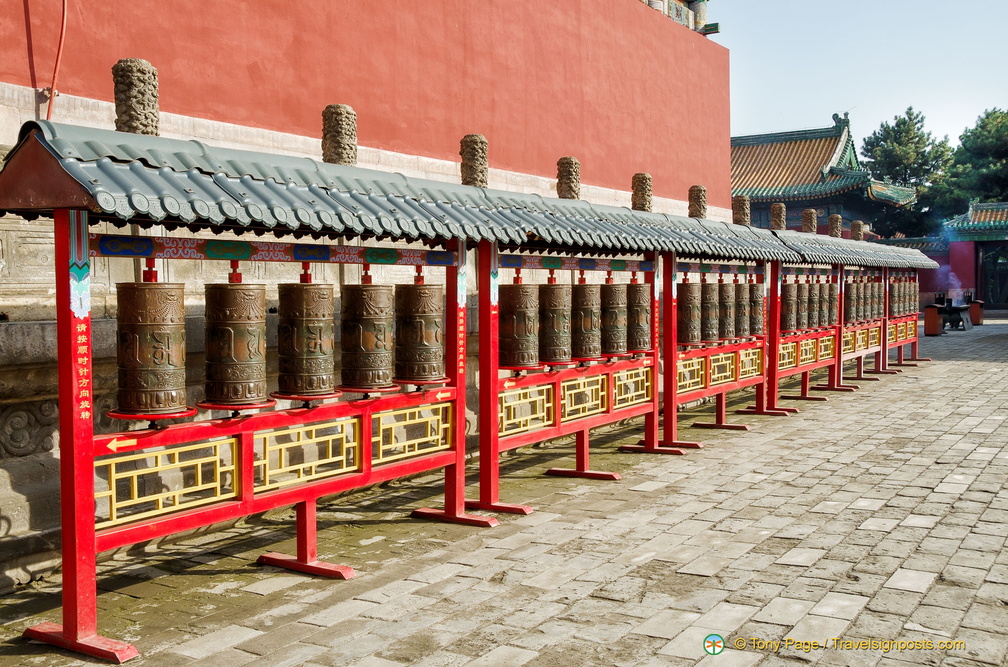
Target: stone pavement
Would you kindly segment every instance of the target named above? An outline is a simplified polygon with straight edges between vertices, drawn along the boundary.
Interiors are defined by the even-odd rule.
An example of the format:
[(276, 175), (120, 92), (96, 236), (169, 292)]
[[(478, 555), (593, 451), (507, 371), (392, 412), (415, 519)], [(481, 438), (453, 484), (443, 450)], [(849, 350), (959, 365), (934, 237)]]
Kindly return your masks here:
[[(360, 576), (345, 582), (298, 576), (253, 563), (262, 550), (293, 549), (293, 512), (276, 512), (158, 549), (123, 551), (101, 567), (98, 627), (105, 635), (134, 642), (142, 654), (134, 665), (280, 666), (285, 665), (432, 666), (701, 665), (1003, 665), (1008, 657), (1008, 489), (1008, 319), (989, 319), (987, 325), (922, 341), (922, 353), (936, 361), (866, 384), (854, 394), (832, 394), (827, 403), (806, 403), (798, 416), (747, 418), (754, 429), (747, 433), (683, 430), (708, 445), (681, 458), (616, 453), (617, 442), (636, 437), (633, 428), (599, 435), (591, 467), (620, 471), (620, 482), (591, 482), (542, 476), (543, 470), (574, 454), (570, 442), (527, 448), (505, 458), (501, 500), (534, 504), (538, 511), (526, 517), (502, 516), (499, 528), (480, 529), (410, 520), (409, 508), (438, 502), (438, 477), (430, 475), (334, 500), (320, 507), (320, 557), (356, 567)], [(86, 665), (74, 656), (18, 638), (25, 626), (59, 617), (57, 586), (51, 581), (15, 592), (0, 603), (0, 665)], [(721, 655), (705, 655), (704, 640), (716, 632), (728, 647)], [(856, 641), (917, 641), (910, 649), (890, 644), (856, 649)], [(700, 408), (684, 414), (684, 420), (707, 417)]]

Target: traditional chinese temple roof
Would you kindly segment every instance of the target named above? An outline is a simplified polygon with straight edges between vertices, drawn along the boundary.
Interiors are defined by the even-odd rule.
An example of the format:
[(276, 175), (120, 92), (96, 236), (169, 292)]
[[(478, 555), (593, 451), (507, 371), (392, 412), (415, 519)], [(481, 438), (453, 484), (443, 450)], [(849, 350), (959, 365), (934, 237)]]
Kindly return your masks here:
[(848, 240), (803, 234), (796, 236), (747, 226), (598, 205), (581, 200), (558, 199), (424, 180), (386, 172), (328, 164), (309, 159), (211, 147), (199, 142), (130, 134), (37, 121), (26, 123), (0, 174), (0, 213), (10, 211), (32, 219), (62, 208), (89, 210), (91, 221), (202, 231), (304, 236), (320, 238), (358, 237), (441, 242), (452, 239), (495, 241), (506, 247), (563, 248), (599, 253), (673, 251), (681, 256), (714, 259), (768, 260), (904, 267), (930, 262), (925, 256)]
[(869, 198), (884, 204), (898, 207), (910, 204), (916, 200), (916, 192), (912, 189), (873, 180), (868, 172), (859, 164), (847, 117), (834, 114), (834, 126), (807, 130), (735, 137), (731, 138), (732, 195), (748, 195), (752, 201), (766, 203), (822, 199), (852, 191), (861, 191)]
[(1002, 240), (1008, 238), (1008, 202), (998, 202), (994, 203), (971, 203), (968, 211), (945, 222), (944, 226), (949, 236), (956, 240)]
[(905, 238), (896, 238), (878, 239), (872, 240), (872, 242), (888, 246), (912, 249), (917, 250), (929, 256), (942, 255), (947, 255), (949, 251), (949, 243), (948, 239), (940, 237), (907, 237)]

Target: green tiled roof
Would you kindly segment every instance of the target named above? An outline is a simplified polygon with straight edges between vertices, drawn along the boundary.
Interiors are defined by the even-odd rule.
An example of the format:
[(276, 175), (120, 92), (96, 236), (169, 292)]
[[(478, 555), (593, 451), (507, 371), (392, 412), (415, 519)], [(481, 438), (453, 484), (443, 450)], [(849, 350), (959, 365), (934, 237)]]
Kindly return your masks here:
[(949, 254), (949, 242), (947, 239), (938, 237), (909, 237), (907, 238), (899, 238), (877, 239), (871, 242), (894, 247), (906, 248), (918, 250), (923, 253), (929, 256)]
[(971, 203), (968, 211), (945, 222), (944, 226), (951, 237), (960, 240), (991, 240), (1008, 239), (1008, 202), (997, 202), (993, 203)]

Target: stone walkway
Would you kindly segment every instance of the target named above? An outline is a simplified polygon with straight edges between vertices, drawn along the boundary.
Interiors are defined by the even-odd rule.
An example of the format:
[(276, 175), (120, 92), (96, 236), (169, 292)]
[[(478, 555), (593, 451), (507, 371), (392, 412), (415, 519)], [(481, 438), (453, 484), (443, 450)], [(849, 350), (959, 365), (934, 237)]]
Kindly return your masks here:
[[(409, 508), (438, 502), (436, 475), (394, 484), (320, 506), (320, 557), (356, 567), (360, 576), (346, 583), (297, 576), (253, 563), (262, 550), (293, 550), (293, 512), (271, 513), (222, 532), (207, 533), (157, 551), (125, 550), (101, 567), (98, 627), (105, 635), (134, 642), (142, 654), (135, 665), (333, 665), (384, 666), (711, 665), (1003, 665), (1008, 653), (1008, 489), (1008, 320), (990, 320), (982, 327), (922, 341), (922, 352), (936, 361), (862, 386), (861, 391), (803, 405), (800, 416), (749, 418), (750, 433), (683, 430), (708, 446), (683, 458), (618, 454), (614, 446), (635, 433), (626, 429), (598, 436), (592, 467), (620, 471), (623, 481), (590, 483), (541, 475), (545, 469), (573, 456), (569, 443), (527, 448), (505, 459), (501, 500), (534, 504), (538, 511), (526, 517), (503, 516), (497, 529), (479, 529), (409, 520)], [(86, 665), (71, 655), (18, 638), (25, 626), (59, 618), (58, 587), (51, 582), (19, 591), (0, 602), (0, 665)], [(721, 655), (705, 655), (705, 637), (718, 633), (727, 647)], [(685, 414), (685, 421), (707, 417), (702, 409)]]

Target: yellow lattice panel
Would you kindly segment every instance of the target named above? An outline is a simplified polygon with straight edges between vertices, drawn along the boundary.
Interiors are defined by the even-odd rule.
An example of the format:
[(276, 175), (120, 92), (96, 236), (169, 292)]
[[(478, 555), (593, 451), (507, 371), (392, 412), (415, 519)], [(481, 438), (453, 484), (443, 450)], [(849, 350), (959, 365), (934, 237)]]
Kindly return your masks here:
[(614, 400), (615, 408), (621, 408), (648, 402), (653, 396), (652, 391), (653, 385), (651, 368), (639, 368), (614, 373)]
[(814, 339), (808, 339), (800, 341), (799, 364), (806, 364), (813, 363), (816, 361), (817, 345), (817, 341)]
[(566, 381), (561, 384), (561, 398), (562, 404), (561, 421), (570, 421), (605, 412), (607, 408), (607, 376), (599, 375)]
[(896, 324), (889, 324), (887, 328), (887, 337), (890, 342), (899, 340), (898, 335), (898, 328)]
[(382, 412), (373, 415), (372, 452), (373, 461), (375, 465), (449, 449), (453, 446), (451, 433), (453, 412), (450, 402)]
[(899, 322), (897, 326), (896, 340), (905, 340), (907, 337), (907, 331), (906, 322)]
[(829, 336), (830, 337), (820, 338), (818, 343), (819, 347), (818, 356), (819, 360), (826, 359), (830, 359), (835, 357), (835, 341), (833, 337)]
[(875, 347), (881, 345), (881, 327), (874, 327), (869, 330), (869, 347)]
[(711, 386), (723, 384), (735, 381), (737, 376), (736, 371), (736, 356), (734, 352), (711, 355)]
[(742, 350), (739, 353), (739, 378), (742, 379), (758, 376), (763, 372), (763, 350), (758, 348)]
[(778, 369), (789, 369), (797, 366), (797, 358), (798, 347), (797, 343), (793, 342), (791, 343), (782, 343), (779, 350)]
[(863, 329), (857, 332), (856, 350), (860, 350), (865, 349), (869, 347), (869, 330)]
[(905, 323), (906, 327), (906, 339), (912, 339), (917, 338), (918, 332), (918, 321), (914, 320), (915, 321), (909, 321)]
[(255, 433), (255, 490), (260, 491), (313, 481), (349, 472), (359, 471), (360, 467), (360, 418), (352, 417), (344, 419), (270, 430)]
[(499, 396), (499, 421), (498, 430), (500, 436), (517, 434), (553, 425), (555, 397), (552, 385), (540, 385), (502, 392)]
[(96, 477), (96, 528), (104, 528), (155, 517), (237, 497), (239, 491), (235, 471), (237, 438), (223, 438), (151, 451), (136, 452), (99, 458), (94, 461)]
[(855, 332), (849, 331), (845, 331), (843, 335), (843, 352), (844, 354), (855, 351), (856, 337)]
[(704, 388), (706, 363), (706, 359), (701, 357), (681, 361), (678, 365), (677, 378), (677, 392), (682, 393)]

